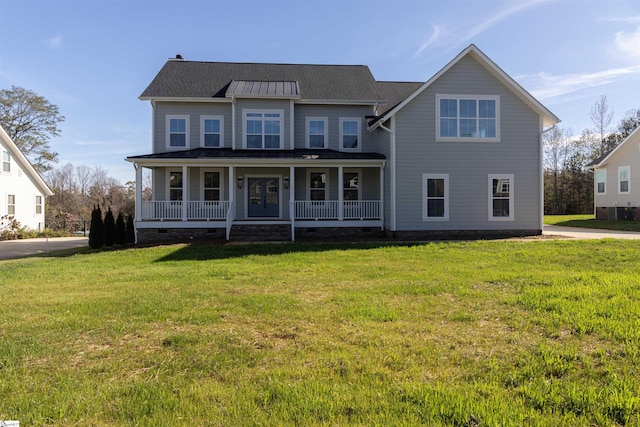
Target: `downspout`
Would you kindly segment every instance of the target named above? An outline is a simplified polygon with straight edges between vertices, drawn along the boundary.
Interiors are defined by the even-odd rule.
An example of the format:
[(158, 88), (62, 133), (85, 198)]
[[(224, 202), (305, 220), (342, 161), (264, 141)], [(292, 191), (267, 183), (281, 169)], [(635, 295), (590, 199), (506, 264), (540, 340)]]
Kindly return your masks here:
[(236, 102), (235, 95), (232, 95), (232, 100), (231, 98), (232, 104), (232, 150), (235, 150), (236, 142)]
[(390, 230), (395, 233), (396, 229), (396, 173), (395, 169), (396, 163), (396, 145), (395, 122), (395, 116), (391, 116), (391, 129), (386, 127), (382, 122), (378, 126), (382, 129), (390, 134), (390, 151), (389, 168), (390, 200)]

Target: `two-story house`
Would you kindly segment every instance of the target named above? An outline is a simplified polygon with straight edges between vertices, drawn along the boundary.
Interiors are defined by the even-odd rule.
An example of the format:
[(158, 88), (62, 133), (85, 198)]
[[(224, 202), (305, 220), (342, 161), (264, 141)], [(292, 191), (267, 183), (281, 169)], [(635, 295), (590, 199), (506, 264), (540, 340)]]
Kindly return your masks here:
[[(136, 167), (136, 225), (139, 241), (171, 240), (200, 237), (288, 239), (386, 233), (401, 238), (461, 235), (517, 235), (542, 233), (542, 132), (560, 120), (472, 44), (426, 82), (377, 82), (367, 66), (191, 62), (178, 57), (168, 61), (139, 98), (150, 101), (153, 111), (152, 154), (127, 157)], [(142, 168), (152, 171), (152, 200), (142, 200)]]
[(44, 229), (45, 223), (45, 197), (53, 194), (45, 183), (3, 128), (0, 125), (0, 150), (2, 165), (0, 169), (0, 217), (5, 216), (12, 217), (19, 222), (21, 226), (34, 230)]

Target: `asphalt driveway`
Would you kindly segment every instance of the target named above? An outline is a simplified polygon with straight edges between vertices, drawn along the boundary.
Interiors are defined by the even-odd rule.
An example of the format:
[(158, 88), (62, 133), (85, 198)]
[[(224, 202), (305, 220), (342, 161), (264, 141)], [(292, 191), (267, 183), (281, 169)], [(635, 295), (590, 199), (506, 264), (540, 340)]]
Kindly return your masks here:
[(88, 245), (88, 237), (63, 237), (61, 238), (41, 238), (5, 241), (0, 241), (0, 259), (7, 259), (25, 257), (40, 254), (44, 254), (59, 250), (83, 247)]

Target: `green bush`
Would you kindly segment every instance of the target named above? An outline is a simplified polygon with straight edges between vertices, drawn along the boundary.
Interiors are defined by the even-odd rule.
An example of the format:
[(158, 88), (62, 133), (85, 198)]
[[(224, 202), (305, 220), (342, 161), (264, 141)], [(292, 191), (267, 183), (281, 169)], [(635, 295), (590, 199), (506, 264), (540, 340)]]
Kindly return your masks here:
[(99, 205), (92, 210), (89, 239), (89, 246), (94, 249), (101, 249), (104, 245), (104, 239), (105, 235), (104, 230), (104, 223), (103, 223), (101, 210)]
[(115, 239), (115, 223), (113, 213), (109, 207), (104, 219), (104, 246), (110, 247), (114, 245)]
[(115, 236), (114, 243), (117, 245), (124, 245), (126, 242), (126, 230), (124, 218), (123, 214), (119, 213), (116, 220), (115, 225)]
[(135, 242), (135, 232), (133, 216), (129, 215), (127, 217), (125, 229), (125, 243), (128, 244), (134, 244)]

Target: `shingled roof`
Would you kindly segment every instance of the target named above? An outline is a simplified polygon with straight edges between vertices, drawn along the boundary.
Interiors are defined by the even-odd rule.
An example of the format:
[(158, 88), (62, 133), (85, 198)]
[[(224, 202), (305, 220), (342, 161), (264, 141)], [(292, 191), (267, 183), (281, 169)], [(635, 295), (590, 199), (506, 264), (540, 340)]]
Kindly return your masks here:
[(246, 63), (201, 62), (177, 60), (168, 60), (140, 97), (144, 100), (158, 98), (225, 98), (232, 81), (272, 82), (298, 82), (300, 100), (334, 100), (375, 102), (379, 100), (379, 93), (376, 82), (368, 67), (361, 65), (329, 65)]

